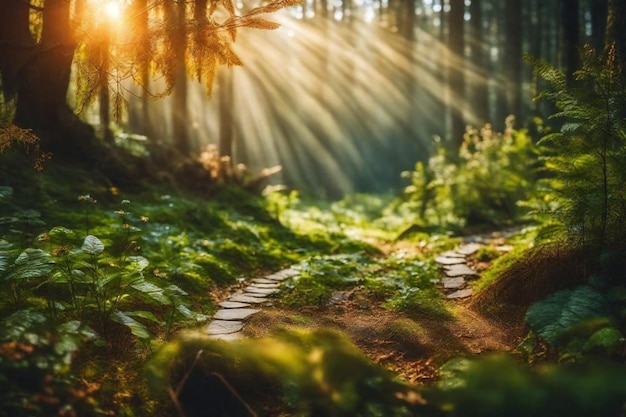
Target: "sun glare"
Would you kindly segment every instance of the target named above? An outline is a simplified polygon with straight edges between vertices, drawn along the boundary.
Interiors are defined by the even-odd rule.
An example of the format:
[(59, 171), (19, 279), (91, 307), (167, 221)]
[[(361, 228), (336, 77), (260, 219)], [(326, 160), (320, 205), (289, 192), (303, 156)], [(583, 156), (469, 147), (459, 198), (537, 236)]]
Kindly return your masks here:
[(107, 17), (108, 18), (112, 20), (119, 20), (121, 16), (121, 7), (118, 1), (110, 1), (106, 3), (104, 7), (104, 11)]

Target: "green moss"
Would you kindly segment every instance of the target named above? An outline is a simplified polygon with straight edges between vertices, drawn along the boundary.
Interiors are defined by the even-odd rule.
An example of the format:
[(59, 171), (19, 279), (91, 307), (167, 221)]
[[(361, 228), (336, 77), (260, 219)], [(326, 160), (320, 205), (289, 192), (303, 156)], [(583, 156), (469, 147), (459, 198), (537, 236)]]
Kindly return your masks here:
[(474, 256), (477, 261), (482, 262), (490, 262), (498, 258), (502, 254), (497, 249), (490, 246), (483, 246), (478, 250)]

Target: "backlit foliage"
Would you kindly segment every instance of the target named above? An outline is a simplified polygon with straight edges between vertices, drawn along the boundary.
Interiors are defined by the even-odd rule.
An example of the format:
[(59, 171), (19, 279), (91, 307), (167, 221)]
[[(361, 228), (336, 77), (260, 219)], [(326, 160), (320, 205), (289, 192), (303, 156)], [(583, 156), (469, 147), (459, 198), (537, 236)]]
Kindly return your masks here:
[(407, 218), (413, 219), (416, 224), (424, 225), (451, 226), (504, 225), (513, 222), (520, 217), (519, 202), (527, 199), (532, 191), (536, 173), (537, 150), (527, 131), (514, 129), (514, 117), (510, 116), (506, 120), (507, 129), (502, 133), (496, 132), (489, 123), (479, 129), (468, 126), (458, 153), (451, 153), (441, 142), (435, 142), (431, 157), (425, 162), (418, 162), (414, 171), (403, 172), (403, 176), (412, 182), (405, 190), (404, 200), (397, 207), (399, 211), (407, 213)]
[(34, 165), (37, 170), (42, 170), (45, 162), (50, 159), (51, 155), (50, 153), (46, 153), (41, 151), (39, 143), (39, 138), (29, 129), (23, 129), (12, 124), (5, 126), (0, 126), (0, 154), (13, 145), (16, 144), (23, 146), (27, 152), (32, 152), (35, 158), (35, 163)]
[(206, 86), (207, 92), (211, 94), (218, 66), (239, 66), (244, 63), (232, 49), (240, 28), (249, 28), (271, 30), (280, 27), (277, 23), (267, 20), (261, 16), (300, 3), (300, 0), (276, 0), (251, 9), (242, 15), (238, 14), (233, 0), (197, 0), (186, 2), (179, 2), (172, 0), (134, 0), (123, 9), (119, 22), (103, 17), (103, 5), (83, 1), (76, 1), (74, 16), (76, 37), (79, 42), (76, 64), (78, 109), (83, 110), (94, 101), (103, 89), (113, 93), (113, 114), (119, 117), (124, 105), (125, 81), (130, 80), (138, 84), (153, 97), (161, 97), (171, 93), (179, 72), (184, 70)]

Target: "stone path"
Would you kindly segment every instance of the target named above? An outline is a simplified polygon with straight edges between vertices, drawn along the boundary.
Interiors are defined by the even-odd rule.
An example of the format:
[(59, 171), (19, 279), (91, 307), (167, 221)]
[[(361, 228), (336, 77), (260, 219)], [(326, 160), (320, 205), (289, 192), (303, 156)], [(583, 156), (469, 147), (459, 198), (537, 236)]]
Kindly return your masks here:
[(477, 278), (479, 274), (467, 264), (467, 258), (477, 252), (483, 245), (479, 243), (472, 242), (464, 244), (455, 250), (446, 252), (435, 258), (435, 260), (439, 265), (443, 275), (441, 282), (445, 294), (448, 299), (466, 298), (472, 295), (472, 289), (468, 287), (468, 280)]
[(206, 329), (206, 333), (213, 339), (225, 340), (229, 341), (243, 338), (242, 330), (246, 319), (260, 311), (257, 307), (270, 303), (270, 300), (266, 297), (280, 292), (280, 283), (285, 280), (300, 274), (300, 271), (294, 268), (287, 268), (262, 278), (256, 278), (251, 280), (251, 284), (246, 287), (243, 291), (239, 291), (233, 294), (223, 301), (218, 304), (221, 308), (216, 313)]
[[(435, 258), (442, 272), (442, 276), (441, 283), (445, 294), (448, 299), (466, 298), (472, 295), (473, 289), (468, 287), (468, 282), (479, 277), (479, 273), (468, 265), (467, 258), (476, 253), (479, 249), (487, 244), (494, 244), (493, 238), (500, 241), (512, 236), (519, 232), (518, 227), (513, 229), (497, 232), (483, 236), (479, 235), (468, 238), (461, 246), (454, 250), (442, 253)], [(493, 246), (500, 252), (507, 252), (512, 250), (512, 246), (503, 244)]]

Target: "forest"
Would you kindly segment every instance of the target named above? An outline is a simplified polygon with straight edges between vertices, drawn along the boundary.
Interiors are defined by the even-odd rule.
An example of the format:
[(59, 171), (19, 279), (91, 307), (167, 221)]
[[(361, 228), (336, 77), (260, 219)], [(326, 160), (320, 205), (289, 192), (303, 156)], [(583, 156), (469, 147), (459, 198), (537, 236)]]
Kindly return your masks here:
[(0, 387), (0, 416), (347, 417), (626, 416), (626, 0), (0, 0)]

